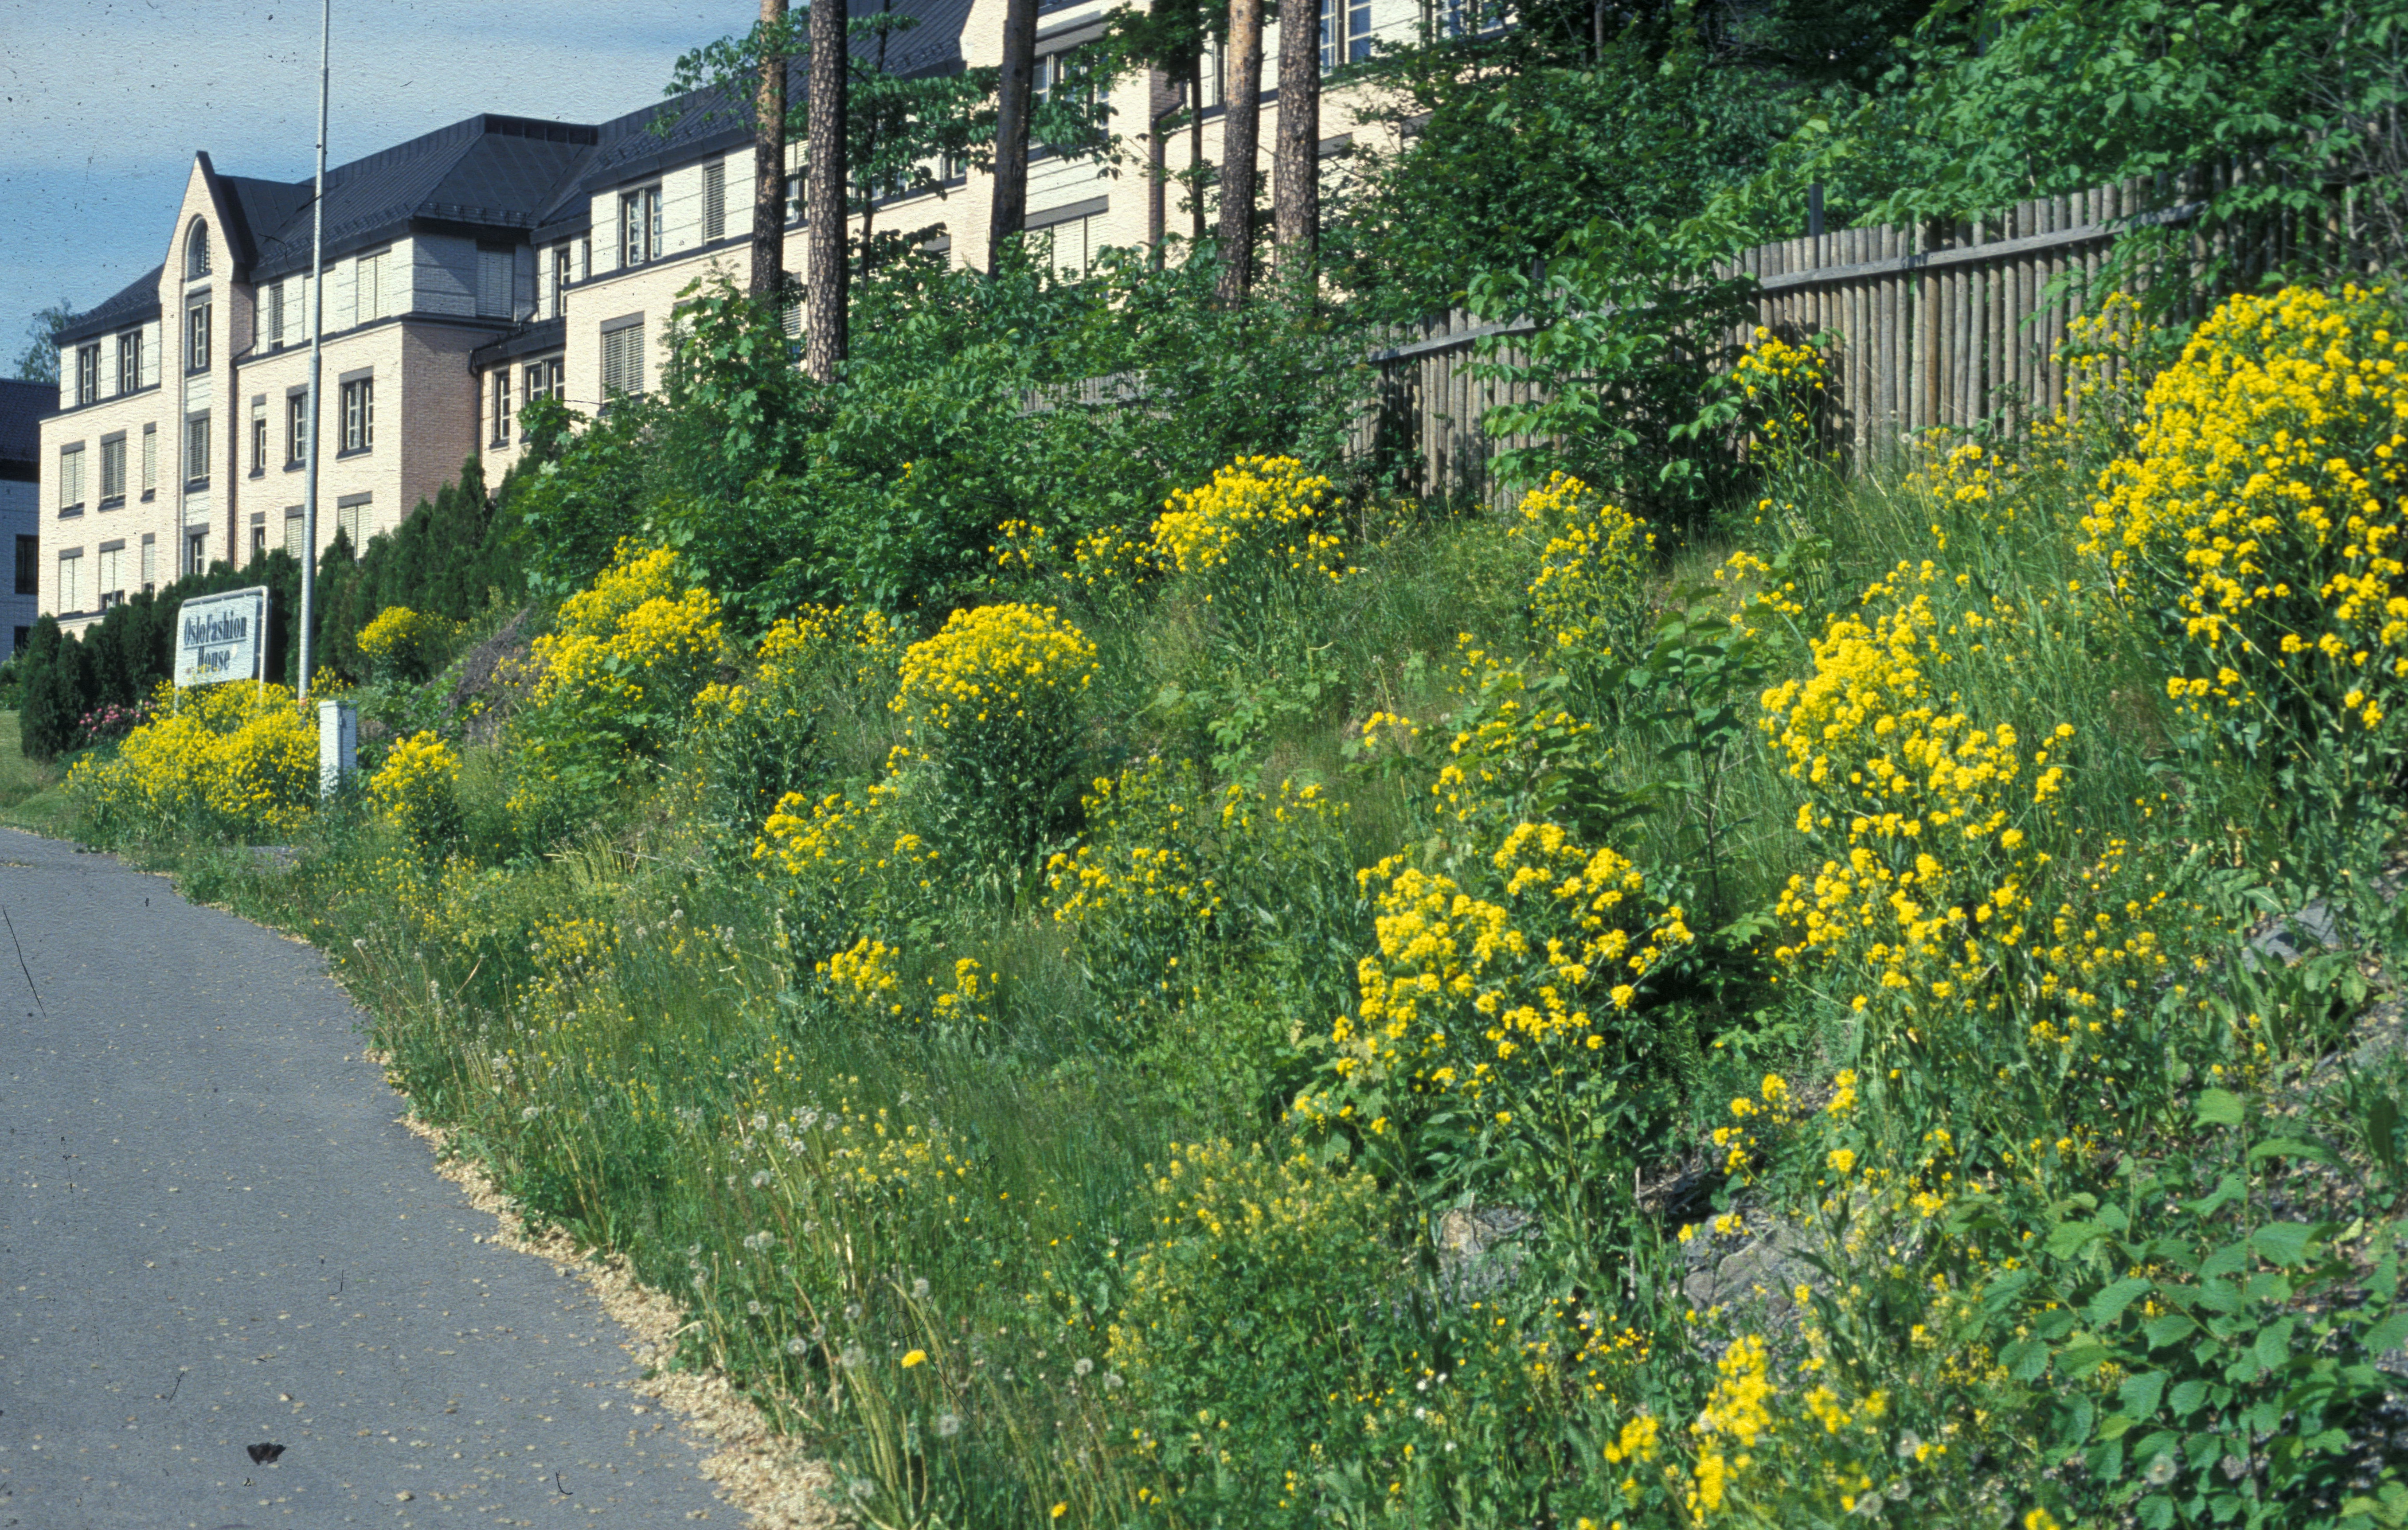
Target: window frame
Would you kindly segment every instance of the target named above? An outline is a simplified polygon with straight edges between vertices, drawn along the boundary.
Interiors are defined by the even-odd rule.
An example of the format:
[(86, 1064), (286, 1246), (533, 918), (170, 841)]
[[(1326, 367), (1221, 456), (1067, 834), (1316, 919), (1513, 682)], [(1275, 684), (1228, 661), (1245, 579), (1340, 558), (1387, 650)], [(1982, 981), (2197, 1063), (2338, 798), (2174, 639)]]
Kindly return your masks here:
[(40, 538), (39, 534), (15, 534), (16, 563), (14, 572), (14, 594), (39, 596)]
[(268, 423), (265, 401), (262, 400), (253, 405), (251, 418), (251, 463), (250, 472), (251, 477), (264, 476), (267, 466)]
[(623, 269), (652, 264), (662, 258), (662, 208), (661, 187), (657, 182), (620, 193), (620, 265)]
[(143, 386), (142, 332), (139, 328), (122, 332), (118, 336), (119, 392), (121, 395), (137, 391)]
[(210, 413), (205, 410), (186, 415), (184, 422), (184, 485), (187, 493), (205, 491), (209, 485)]
[(726, 168), (724, 160), (711, 160), (702, 166), (702, 239), (707, 245), (726, 237), (725, 174)]
[(288, 471), (307, 466), (307, 451), (308, 445), (308, 393), (306, 388), (288, 393), (286, 403), (287, 457), (284, 465)]
[(78, 441), (62, 445), (59, 451), (58, 498), (55, 512), (62, 518), (82, 514), (84, 510), (85, 442)]
[(157, 427), (155, 423), (145, 423), (143, 430), (143, 444), (141, 464), (143, 498), (147, 501), (154, 497), (157, 484)]
[(186, 375), (195, 375), (208, 371), (210, 365), (213, 322), (212, 303), (205, 299), (186, 305)]
[(74, 357), (76, 403), (79, 407), (98, 402), (99, 397), (98, 383), (101, 349), (98, 341), (77, 345)]
[(101, 436), (100, 441), (100, 473), (98, 508), (106, 510), (122, 506), (126, 497), (125, 468), (125, 433), (121, 431)]
[(373, 378), (357, 378), (341, 382), (340, 456), (350, 456), (373, 451), (374, 412)]
[(185, 252), (185, 279), (189, 281), (204, 279), (211, 275), (211, 257), (206, 219), (196, 218), (188, 230)]
[(80, 596), (82, 548), (62, 550), (56, 556), (59, 614), (73, 614), (81, 612)]

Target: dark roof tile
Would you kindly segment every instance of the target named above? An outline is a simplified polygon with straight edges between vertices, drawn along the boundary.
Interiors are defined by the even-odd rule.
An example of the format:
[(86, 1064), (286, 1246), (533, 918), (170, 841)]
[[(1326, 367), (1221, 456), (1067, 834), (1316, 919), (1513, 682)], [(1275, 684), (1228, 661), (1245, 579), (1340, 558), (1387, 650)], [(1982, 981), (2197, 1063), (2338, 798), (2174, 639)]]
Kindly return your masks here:
[(62, 346), (109, 331), (155, 319), (160, 314), (159, 283), (165, 267), (155, 265), (145, 275), (64, 326), (58, 334)]

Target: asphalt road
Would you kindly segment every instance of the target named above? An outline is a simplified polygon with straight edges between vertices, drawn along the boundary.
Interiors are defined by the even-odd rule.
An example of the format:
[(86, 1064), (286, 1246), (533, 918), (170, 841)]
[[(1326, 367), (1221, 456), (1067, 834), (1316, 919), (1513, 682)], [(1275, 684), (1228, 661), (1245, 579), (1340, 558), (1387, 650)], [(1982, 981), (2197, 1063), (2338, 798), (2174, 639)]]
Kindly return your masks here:
[[(627, 1333), (552, 1264), (472, 1238), (494, 1225), (434, 1170), (427, 1147), (394, 1122), (404, 1104), (365, 1058), (360, 1013), (327, 978), (319, 953), (227, 914), (184, 904), (165, 881), (54, 841), (0, 831), (0, 903), (15, 938), (0, 934), (0, 1530), (383, 1525), (652, 1525), (738, 1520), (698, 1473), (699, 1451), (640, 1387)], [(249, 1446), (283, 1445), (274, 1462), (253, 1462)]]

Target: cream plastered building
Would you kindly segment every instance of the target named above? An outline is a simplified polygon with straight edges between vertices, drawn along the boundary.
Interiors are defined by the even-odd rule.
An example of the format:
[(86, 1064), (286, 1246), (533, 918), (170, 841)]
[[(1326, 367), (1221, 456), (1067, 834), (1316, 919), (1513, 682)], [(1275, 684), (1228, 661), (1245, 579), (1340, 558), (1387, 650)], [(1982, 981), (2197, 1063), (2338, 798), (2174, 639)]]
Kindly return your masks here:
[[(753, 150), (743, 116), (694, 96), (592, 126), (485, 113), (328, 171), (317, 553), (341, 534), (362, 548), (480, 456), (490, 485), (523, 451), (518, 411), (547, 393), (591, 416), (614, 394), (656, 389), (679, 295), (716, 271), (742, 283), (749, 267)], [(40, 422), (39, 607), (74, 631), (128, 595), (222, 561), (240, 566), (273, 547), (302, 554), (311, 221), (310, 186), (222, 175), (197, 153), (157, 266), (63, 330), (58, 408)], [(1172, 84), (1142, 75), (1111, 82), (1104, 96), (1119, 154), (1076, 160), (1039, 149), (1030, 166), (1025, 228), (1055, 267), (1082, 275), (1106, 249), (1144, 247), (1159, 222), (1175, 237), (1191, 226), (1177, 176), (1193, 163), (1186, 127), (1168, 132), (1161, 157), (1169, 183), (1154, 211), (1145, 134), (1164, 113), (1188, 106)], [(942, 73), (998, 64), (1005, 0), (901, 0), (917, 24), (891, 39), (885, 65), (897, 74)], [(974, 170), (877, 206), (878, 227), (927, 233), (923, 246), (961, 265), (986, 265), (992, 179)], [(1321, 51), (1326, 73), (1448, 20), (1419, 0), (1322, 0)], [(1039, 10), (1038, 88), (1052, 91), (1081, 80), (1080, 50), (1098, 40), (1118, 0), (1066, 0)], [(1358, 93), (1326, 91), (1320, 118), (1325, 169), (1360, 136)], [(1268, 187), (1277, 117), (1278, 23), (1266, 28), (1259, 172)], [(1203, 158), (1221, 164), (1226, 67), (1209, 58), (1202, 85)], [(799, 143), (788, 151), (786, 266), (805, 278)]]

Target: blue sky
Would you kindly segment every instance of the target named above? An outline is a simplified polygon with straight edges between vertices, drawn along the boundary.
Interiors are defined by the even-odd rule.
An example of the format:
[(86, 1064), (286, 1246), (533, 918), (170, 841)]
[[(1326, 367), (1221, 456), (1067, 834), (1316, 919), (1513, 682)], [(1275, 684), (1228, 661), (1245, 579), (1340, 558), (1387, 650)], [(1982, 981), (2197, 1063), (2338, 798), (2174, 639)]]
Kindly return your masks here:
[[(207, 150), (220, 172), (299, 180), (312, 171), (321, 7), (307, 0), (0, 0), (0, 371), (14, 367), (32, 311), (63, 299), (89, 307), (161, 262), (194, 150)], [(335, 0), (329, 164), (333, 165), (483, 110), (591, 122), (657, 100), (677, 54), (717, 36), (747, 29), (759, 13), (753, 0)]]

